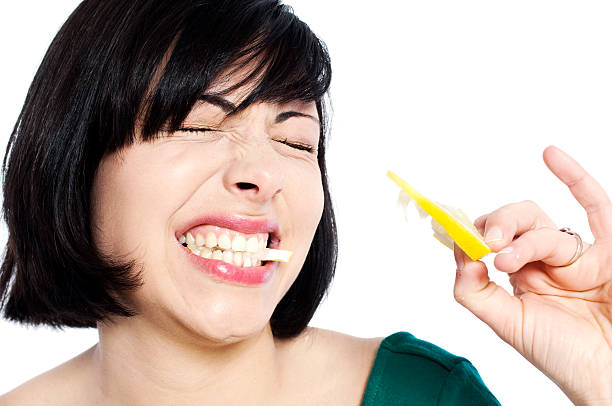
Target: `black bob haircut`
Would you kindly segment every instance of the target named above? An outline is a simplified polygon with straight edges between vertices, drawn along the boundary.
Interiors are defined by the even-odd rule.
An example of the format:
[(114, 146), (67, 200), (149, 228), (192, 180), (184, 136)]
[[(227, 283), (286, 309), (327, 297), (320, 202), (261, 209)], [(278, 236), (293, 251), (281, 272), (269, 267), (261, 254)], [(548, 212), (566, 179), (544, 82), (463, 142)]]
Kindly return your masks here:
[(256, 102), (283, 103), (293, 101), (315, 102), (321, 125), (318, 159), (324, 193), (324, 210), (305, 263), (295, 282), (277, 306), (271, 318), (272, 332), (277, 337), (294, 337), (306, 327), (325, 294), (333, 277), (337, 253), (336, 226), (328, 188), (324, 156), (326, 128), (325, 99), (331, 78), (330, 59), (325, 46), (289, 8), (276, 0), (85, 0), (79, 5), (55, 37), (33, 81), (7, 147), (3, 165), (4, 198), (3, 211), (9, 234), (4, 260), (0, 269), (0, 305), (7, 319), (28, 324), (44, 324), (56, 327), (92, 327), (114, 315), (133, 317), (135, 311), (121, 301), (121, 294), (136, 289), (141, 283), (140, 275), (134, 272), (133, 263), (122, 263), (99, 254), (93, 241), (90, 216), (92, 184), (96, 170), (103, 156), (136, 142), (136, 125), (143, 141), (153, 140), (162, 129), (177, 129), (204, 91), (224, 72), (248, 68), (250, 73), (243, 81), (227, 89), (224, 94), (248, 83), (251, 92), (234, 110), (239, 111)]

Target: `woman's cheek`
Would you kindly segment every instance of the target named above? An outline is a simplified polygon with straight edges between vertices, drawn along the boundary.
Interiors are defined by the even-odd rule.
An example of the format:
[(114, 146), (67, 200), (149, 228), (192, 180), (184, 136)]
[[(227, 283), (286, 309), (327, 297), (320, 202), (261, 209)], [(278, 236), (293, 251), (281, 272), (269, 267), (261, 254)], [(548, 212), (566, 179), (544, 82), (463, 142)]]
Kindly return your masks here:
[(324, 204), (324, 195), (319, 167), (317, 165), (316, 168), (310, 168), (309, 174), (302, 174), (301, 181), (297, 182), (298, 187), (297, 189), (299, 209), (301, 216), (304, 220), (305, 236), (313, 237), (322, 215)]

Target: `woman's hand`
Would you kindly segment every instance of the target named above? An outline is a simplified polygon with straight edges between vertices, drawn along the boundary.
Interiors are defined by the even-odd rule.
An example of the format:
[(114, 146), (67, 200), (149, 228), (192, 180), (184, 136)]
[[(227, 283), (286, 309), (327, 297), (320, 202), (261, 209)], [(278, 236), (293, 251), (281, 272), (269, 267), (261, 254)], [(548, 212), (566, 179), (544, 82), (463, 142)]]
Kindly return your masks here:
[(573, 195), (586, 211), (595, 242), (591, 245), (584, 243), (582, 256), (572, 265), (564, 266), (573, 258), (579, 244), (575, 236), (560, 231), (551, 219), (536, 205), (529, 201), (505, 206), (476, 220), (475, 225), (485, 236), (490, 247), (497, 253), (494, 263), (497, 269), (508, 273), (514, 292), (513, 296), (489, 280), (487, 268), (484, 263), (471, 261), (460, 249), (454, 248), (458, 268), (454, 292), (457, 300), (488, 325), (502, 338), (557, 384), (576, 405), (599, 404), (612, 405), (612, 203), (602, 187), (573, 159), (554, 146), (544, 150), (544, 160), (551, 171), (568, 186)]

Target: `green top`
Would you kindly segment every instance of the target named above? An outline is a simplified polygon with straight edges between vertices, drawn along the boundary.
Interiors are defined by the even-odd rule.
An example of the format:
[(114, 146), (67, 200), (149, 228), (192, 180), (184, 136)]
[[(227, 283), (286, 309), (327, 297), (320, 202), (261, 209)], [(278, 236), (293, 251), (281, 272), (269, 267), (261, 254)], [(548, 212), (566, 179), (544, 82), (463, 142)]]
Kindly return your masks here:
[(501, 405), (487, 388), (476, 370), (468, 360), (454, 355), (428, 342), (418, 339), (406, 332), (398, 332), (384, 339), (380, 345), (368, 381), (361, 406), (404, 405), (437, 405), (441, 406), (482, 405)]

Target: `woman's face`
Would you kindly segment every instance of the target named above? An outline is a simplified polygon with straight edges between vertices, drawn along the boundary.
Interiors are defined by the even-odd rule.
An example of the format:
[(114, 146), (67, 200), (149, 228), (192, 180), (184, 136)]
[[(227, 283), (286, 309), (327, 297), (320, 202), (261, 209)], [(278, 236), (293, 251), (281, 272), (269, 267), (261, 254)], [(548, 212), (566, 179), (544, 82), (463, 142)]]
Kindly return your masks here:
[[(172, 333), (193, 334), (217, 342), (231, 342), (254, 335), (267, 325), (275, 307), (297, 277), (308, 251), (323, 210), (323, 192), (317, 158), (319, 127), (315, 103), (296, 103), (281, 105), (255, 103), (240, 113), (227, 117), (223, 103), (239, 104), (239, 98), (230, 94), (221, 99), (213, 97), (195, 106), (183, 124), (184, 130), (173, 133), (162, 133), (157, 140), (132, 145), (102, 159), (95, 178), (93, 193), (93, 219), (95, 240), (102, 252), (114, 258), (137, 261), (135, 272), (142, 271), (143, 286), (127, 298), (144, 320)], [(244, 251), (254, 247), (255, 242), (294, 252), (288, 263), (265, 262), (261, 266)], [(199, 256), (185, 248), (179, 240), (190, 233), (198, 245), (212, 245), (212, 250), (202, 249)]]

